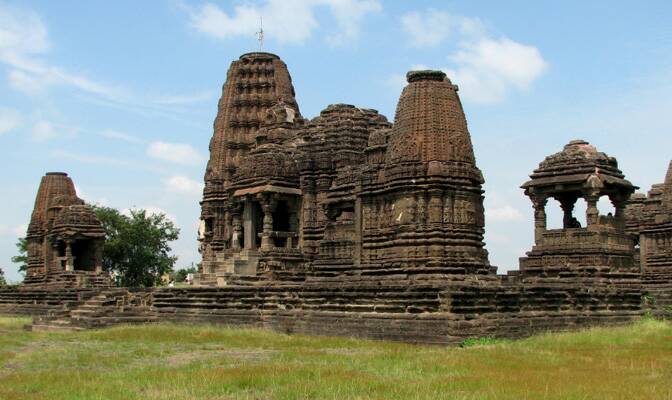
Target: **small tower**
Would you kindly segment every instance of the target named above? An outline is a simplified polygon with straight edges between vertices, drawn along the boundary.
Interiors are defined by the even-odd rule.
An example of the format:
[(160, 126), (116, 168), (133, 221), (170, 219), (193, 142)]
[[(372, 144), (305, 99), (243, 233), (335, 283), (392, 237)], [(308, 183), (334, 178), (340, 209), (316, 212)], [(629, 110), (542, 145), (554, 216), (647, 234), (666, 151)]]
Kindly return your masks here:
[[(625, 231), (625, 212), (626, 202), (637, 187), (632, 185), (618, 168), (616, 159), (596, 150), (594, 146), (583, 140), (573, 140), (562, 151), (546, 158), (533, 173), (530, 180), (522, 185), (534, 208), (535, 246), (520, 262), (521, 275), (525, 277), (536, 276), (553, 277), (593, 276), (620, 274), (638, 274), (638, 267), (634, 261), (634, 239)], [(563, 211), (563, 227), (559, 229), (547, 229), (546, 208), (547, 201), (552, 198), (559, 202)], [(586, 226), (580, 226), (573, 214), (575, 204), (580, 197), (587, 201)], [(596, 204), (602, 196), (607, 196), (615, 208), (614, 215), (600, 215)]]
[(102, 272), (102, 251), (105, 238), (105, 233), (100, 222), (92, 208), (77, 196), (73, 182), (64, 172), (49, 172), (42, 178), (38, 191), (26, 238), (28, 262), (24, 284), (29, 286), (66, 287), (110, 286), (110, 282)]

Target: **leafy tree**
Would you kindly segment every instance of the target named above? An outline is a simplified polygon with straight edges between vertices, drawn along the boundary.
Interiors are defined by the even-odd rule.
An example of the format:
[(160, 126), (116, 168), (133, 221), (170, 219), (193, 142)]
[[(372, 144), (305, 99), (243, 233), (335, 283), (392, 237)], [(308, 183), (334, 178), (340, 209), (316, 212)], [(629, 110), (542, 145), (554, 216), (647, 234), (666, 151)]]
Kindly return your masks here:
[(174, 275), (174, 278), (175, 282), (185, 282), (188, 274), (193, 273), (191, 274), (198, 272), (198, 268), (192, 266), (187, 268), (177, 270)]
[(6, 286), (6, 281), (4, 276), (4, 272), (0, 267), (0, 287), (5, 286)]
[(28, 257), (27, 256), (27, 238), (20, 238), (16, 244), (17, 249), (19, 253), (19, 255), (12, 257), (11, 260), (13, 263), (20, 264), (19, 269), (18, 267), (19, 272), (25, 273), (27, 266)]
[(172, 251), (168, 243), (178, 239), (179, 229), (163, 214), (149, 214), (144, 210), (130, 210), (130, 216), (122, 215), (118, 210), (107, 207), (94, 206), (97, 215), (101, 222), (106, 233), (106, 240), (103, 250), (103, 270), (117, 274), (119, 285), (131, 287), (143, 286), (147, 287), (160, 284), (162, 275), (172, 272), (177, 257), (168, 254)]

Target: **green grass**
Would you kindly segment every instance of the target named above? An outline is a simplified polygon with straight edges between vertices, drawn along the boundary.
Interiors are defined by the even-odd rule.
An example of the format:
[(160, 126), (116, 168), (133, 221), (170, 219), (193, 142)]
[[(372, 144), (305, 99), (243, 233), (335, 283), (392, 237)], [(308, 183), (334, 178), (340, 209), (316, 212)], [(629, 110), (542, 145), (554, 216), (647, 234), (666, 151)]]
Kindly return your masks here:
[(672, 399), (672, 324), (660, 321), (643, 320), (630, 326), (617, 328), (597, 328), (574, 333), (548, 334), (517, 341), (474, 340), (465, 348), (421, 346), (343, 338), (292, 336), (261, 330), (236, 329), (205, 325), (192, 326), (165, 324), (142, 326), (124, 326), (101, 330), (72, 333), (35, 333), (22, 330), (28, 319), (0, 317), (0, 399), (373, 399)]

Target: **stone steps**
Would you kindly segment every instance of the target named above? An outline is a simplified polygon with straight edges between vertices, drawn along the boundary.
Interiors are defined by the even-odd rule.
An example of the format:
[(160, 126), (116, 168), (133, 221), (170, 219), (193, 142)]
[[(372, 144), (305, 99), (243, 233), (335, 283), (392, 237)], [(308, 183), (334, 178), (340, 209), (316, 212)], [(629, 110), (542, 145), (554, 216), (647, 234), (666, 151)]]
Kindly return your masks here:
[(78, 330), (90, 328), (99, 328), (117, 324), (130, 324), (155, 322), (157, 317), (150, 307), (144, 304), (145, 300), (142, 294), (138, 295), (126, 289), (111, 289), (102, 291), (84, 302), (69, 310), (56, 313), (43, 317), (36, 318), (31, 329), (44, 331), (53, 330)]

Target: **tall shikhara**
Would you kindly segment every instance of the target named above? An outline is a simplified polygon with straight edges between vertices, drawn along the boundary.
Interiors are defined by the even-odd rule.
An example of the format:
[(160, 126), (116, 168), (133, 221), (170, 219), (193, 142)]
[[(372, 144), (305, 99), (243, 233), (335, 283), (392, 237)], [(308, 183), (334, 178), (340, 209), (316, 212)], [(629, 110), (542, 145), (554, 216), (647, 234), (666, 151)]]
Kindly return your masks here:
[(400, 96), (393, 127), (389, 135), (384, 165), (379, 165), (376, 179), (365, 183), (362, 191), (363, 213), (363, 264), (388, 270), (455, 274), (474, 273), (487, 274), (491, 272), (483, 241), (484, 227), (483, 193), (482, 189), (483, 177), (476, 165), (471, 139), (456, 86), (440, 71), (412, 71), (407, 74), (408, 83)]
[(296, 119), (300, 118), (299, 109), (295, 99), (295, 93), (287, 67), (277, 56), (269, 53), (256, 52), (242, 55), (239, 59), (231, 63), (218, 105), (218, 111), (214, 124), (214, 133), (210, 143), (210, 157), (206, 170), (201, 215), (202, 223), (200, 233), (201, 249), (204, 265), (208, 266), (215, 261), (216, 253), (223, 249), (226, 238), (231, 235), (231, 227), (227, 189), (243, 159), (254, 146), (257, 132), (264, 121), (267, 111), (277, 104), (282, 103), (293, 112)]

